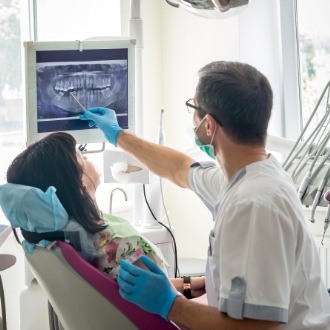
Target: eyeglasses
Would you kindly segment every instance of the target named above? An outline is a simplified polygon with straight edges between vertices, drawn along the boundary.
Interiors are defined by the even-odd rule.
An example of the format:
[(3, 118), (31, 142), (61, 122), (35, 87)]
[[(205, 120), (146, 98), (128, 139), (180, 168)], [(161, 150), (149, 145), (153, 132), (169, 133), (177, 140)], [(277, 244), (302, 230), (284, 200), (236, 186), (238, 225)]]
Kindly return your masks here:
[(185, 102), (187, 109), (188, 113), (193, 113), (195, 110), (205, 112), (203, 109), (195, 105), (194, 104), (194, 100), (195, 99), (191, 98)]
[[(209, 112), (206, 112), (203, 108), (199, 107), (194, 104), (194, 100), (192, 97), (185, 102), (187, 109), (188, 113), (192, 114), (195, 110), (200, 111), (203, 118)], [(211, 114), (212, 116), (217, 122), (222, 128), (223, 126), (222, 122), (216, 119), (214, 115)]]

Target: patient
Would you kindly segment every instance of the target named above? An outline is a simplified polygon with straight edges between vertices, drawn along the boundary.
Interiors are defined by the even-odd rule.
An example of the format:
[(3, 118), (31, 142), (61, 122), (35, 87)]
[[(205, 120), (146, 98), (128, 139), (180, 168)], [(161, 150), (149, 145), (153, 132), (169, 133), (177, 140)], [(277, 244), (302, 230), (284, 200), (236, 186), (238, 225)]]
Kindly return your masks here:
[[(104, 214), (99, 209), (95, 200), (95, 194), (100, 182), (100, 175), (95, 167), (76, 147), (76, 141), (71, 135), (61, 132), (51, 134), (32, 144), (14, 159), (7, 172), (7, 182), (10, 183), (39, 188), (44, 192), (51, 187), (55, 187), (57, 197), (70, 218), (67, 227), (78, 228), (86, 232), (87, 242), (82, 242), (84, 246), (91, 246), (86, 254), (82, 253), (83, 257), (112, 278), (116, 278), (120, 262), (123, 258), (144, 268), (144, 264), (138, 259), (143, 253), (152, 259), (164, 270), (166, 262), (159, 249), (140, 234), (124, 219)], [(23, 237), (33, 243), (37, 243), (42, 239), (48, 239), (44, 233), (38, 233), (22, 230)]]

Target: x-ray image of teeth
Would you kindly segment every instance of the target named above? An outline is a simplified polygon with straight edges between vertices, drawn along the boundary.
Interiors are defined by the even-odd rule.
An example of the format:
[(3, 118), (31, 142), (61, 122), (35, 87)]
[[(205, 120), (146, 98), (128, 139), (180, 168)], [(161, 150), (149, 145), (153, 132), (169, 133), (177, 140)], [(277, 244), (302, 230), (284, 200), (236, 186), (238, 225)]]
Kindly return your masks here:
[(127, 60), (110, 61), (114, 63), (106, 64), (50, 65), (37, 67), (37, 86), (38, 104), (37, 115), (38, 119), (62, 118), (80, 115), (83, 110), (71, 94), (73, 94), (86, 109), (92, 107), (108, 107), (113, 109), (118, 113), (127, 114), (128, 106), (127, 65)]

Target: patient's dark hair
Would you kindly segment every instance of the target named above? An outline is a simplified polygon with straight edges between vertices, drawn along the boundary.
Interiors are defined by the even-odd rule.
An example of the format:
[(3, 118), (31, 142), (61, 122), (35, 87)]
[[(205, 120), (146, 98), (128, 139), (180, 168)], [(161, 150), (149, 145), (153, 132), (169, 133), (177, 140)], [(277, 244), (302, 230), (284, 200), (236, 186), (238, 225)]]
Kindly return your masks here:
[(57, 196), (69, 215), (84, 227), (88, 232), (93, 233), (99, 232), (105, 228), (98, 207), (83, 186), (82, 181), (83, 169), (77, 160), (76, 147), (76, 141), (71, 135), (61, 132), (55, 132), (32, 144), (15, 158), (9, 167), (7, 173), (7, 182), (12, 183), (26, 185), (35, 187), (45, 191), (51, 186), (55, 186)]

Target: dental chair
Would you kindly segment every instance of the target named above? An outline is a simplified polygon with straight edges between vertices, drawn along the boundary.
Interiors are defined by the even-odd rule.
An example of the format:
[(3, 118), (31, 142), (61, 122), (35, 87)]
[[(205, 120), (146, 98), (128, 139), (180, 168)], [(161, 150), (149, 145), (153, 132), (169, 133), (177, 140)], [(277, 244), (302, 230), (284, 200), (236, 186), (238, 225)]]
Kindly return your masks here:
[(49, 303), (49, 322), (51, 330), (59, 329), (72, 330), (89, 330), (93, 329), (104, 330), (129, 330), (133, 329), (148, 330), (172, 330), (179, 329), (174, 323), (168, 322), (159, 316), (152, 314), (125, 300), (119, 295), (119, 287), (117, 283), (83, 259), (72, 246), (64, 242), (57, 241), (52, 243), (46, 248), (36, 247), (33, 255), (26, 254), (26, 258), (39, 284), (45, 292)]

